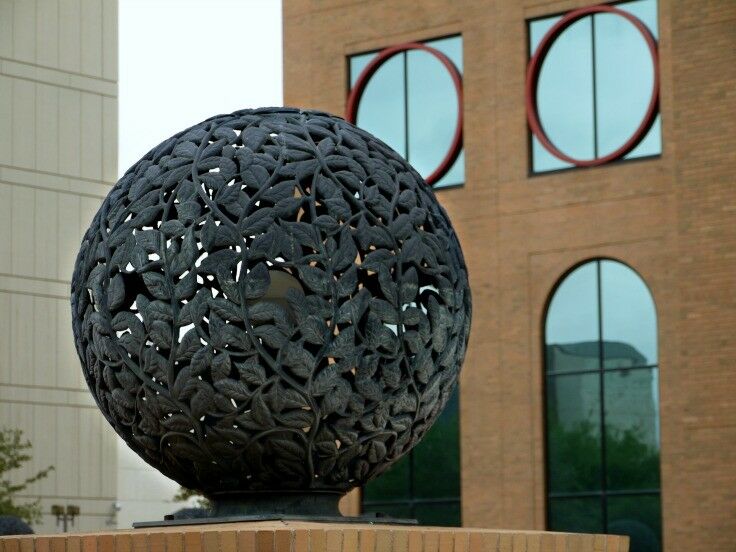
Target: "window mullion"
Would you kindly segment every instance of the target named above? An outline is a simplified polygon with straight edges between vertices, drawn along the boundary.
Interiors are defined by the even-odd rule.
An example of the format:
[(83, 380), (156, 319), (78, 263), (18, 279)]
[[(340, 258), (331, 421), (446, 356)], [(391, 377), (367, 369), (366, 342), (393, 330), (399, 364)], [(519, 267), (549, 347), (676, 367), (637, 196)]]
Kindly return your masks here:
[(409, 52), (403, 52), (404, 76), (403, 82), (404, 106), (404, 128), (405, 150), (405, 158), (409, 163), (409, 149), (410, 151), (409, 142), (409, 87), (408, 58)]
[(592, 69), (591, 73), (592, 83), (592, 90), (593, 96), (592, 100), (593, 116), (593, 137), (594, 159), (598, 159), (598, 140), (597, 117), (597, 93), (596, 70), (596, 51), (595, 28), (596, 15), (591, 15), (591, 59)]
[(603, 317), (602, 292), (601, 261), (596, 261), (597, 275), (598, 326), (599, 350), (599, 406), (601, 449), (601, 504), (602, 524), (604, 532), (607, 532), (607, 498), (606, 494), (607, 486), (606, 437), (605, 412), (605, 379), (604, 362)]

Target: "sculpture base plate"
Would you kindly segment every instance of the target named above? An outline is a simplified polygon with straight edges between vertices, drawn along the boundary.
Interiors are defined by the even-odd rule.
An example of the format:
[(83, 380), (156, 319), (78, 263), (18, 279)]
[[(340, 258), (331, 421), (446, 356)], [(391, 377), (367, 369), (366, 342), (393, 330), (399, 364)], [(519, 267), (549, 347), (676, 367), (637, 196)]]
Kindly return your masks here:
[(249, 493), (217, 493), (209, 496), (212, 508), (200, 511), (205, 515), (201, 517), (177, 517), (175, 513), (159, 521), (145, 521), (132, 523), (134, 528), (162, 527), (192, 525), (202, 525), (245, 522), (271, 522), (288, 521), (345, 524), (362, 524), (417, 525), (417, 521), (412, 519), (401, 519), (386, 517), (379, 513), (356, 516), (342, 516), (338, 504), (345, 492), (319, 491), (265, 491)]
[(253, 515), (223, 516), (200, 518), (178, 519), (166, 519), (158, 521), (133, 522), (133, 528), (167, 527), (178, 526), (188, 526), (208, 524), (238, 523), (243, 522), (287, 521), (345, 524), (386, 525), (399, 525), (414, 526), (418, 525), (417, 520), (385, 517), (378, 515), (344, 516), (324, 516), (269, 514), (257, 514)]

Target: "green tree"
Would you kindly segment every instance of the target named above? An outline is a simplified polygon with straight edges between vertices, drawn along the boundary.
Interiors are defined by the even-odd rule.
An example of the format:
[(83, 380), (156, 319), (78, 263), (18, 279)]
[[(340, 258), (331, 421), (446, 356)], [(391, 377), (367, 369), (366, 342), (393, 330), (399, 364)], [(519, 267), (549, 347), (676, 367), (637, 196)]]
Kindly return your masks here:
[(32, 447), (31, 442), (23, 439), (21, 430), (0, 428), (0, 515), (7, 515), (19, 517), (29, 523), (39, 522), (41, 518), (41, 508), (39, 499), (33, 502), (21, 504), (16, 503), (16, 496), (33, 483), (46, 477), (54, 467), (50, 466), (40, 471), (33, 476), (20, 481), (11, 479), (8, 473), (21, 467), (32, 458), (29, 452)]

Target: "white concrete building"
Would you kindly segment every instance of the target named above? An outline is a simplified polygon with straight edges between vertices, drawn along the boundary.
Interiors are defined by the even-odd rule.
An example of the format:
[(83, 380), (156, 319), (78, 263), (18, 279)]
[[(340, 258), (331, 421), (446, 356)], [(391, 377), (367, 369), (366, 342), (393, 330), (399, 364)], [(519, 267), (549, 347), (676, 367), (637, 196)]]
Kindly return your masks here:
[(21, 429), (33, 445), (33, 459), (16, 477), (28, 476), (52, 464), (56, 470), (28, 490), (27, 499), (41, 498), (44, 516), (36, 532), (51, 533), (63, 530), (51, 512), (52, 505), (77, 505), (81, 513), (72, 529), (85, 531), (128, 526), (135, 519), (156, 519), (181, 506), (169, 501), (178, 487), (138, 459), (113, 432), (96, 407), (84, 381), (74, 346), (71, 330), (69, 292), (72, 270), (81, 237), (101, 202), (117, 178), (118, 48), (117, 0), (0, 0), (0, 426)]

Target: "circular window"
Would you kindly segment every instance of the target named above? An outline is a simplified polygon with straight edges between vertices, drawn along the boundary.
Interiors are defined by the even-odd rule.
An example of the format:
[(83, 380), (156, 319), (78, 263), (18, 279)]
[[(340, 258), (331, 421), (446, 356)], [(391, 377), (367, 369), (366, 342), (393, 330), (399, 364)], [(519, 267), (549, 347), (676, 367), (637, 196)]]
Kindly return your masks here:
[(462, 106), (462, 78), (456, 66), (449, 57), (437, 49), (422, 43), (406, 43), (383, 49), (363, 68), (350, 92), (347, 103), (346, 119), (369, 130), (404, 154), (429, 185), (433, 185), (450, 171), (462, 150), (463, 111)]
[(540, 40), (528, 65), (526, 88), (527, 115), (532, 133), (547, 151), (562, 161), (581, 167), (600, 165), (624, 157), (640, 144), (654, 124), (658, 111), (659, 72), (656, 42), (646, 25), (631, 13), (615, 7), (604, 5), (584, 8), (570, 12), (554, 23)]

